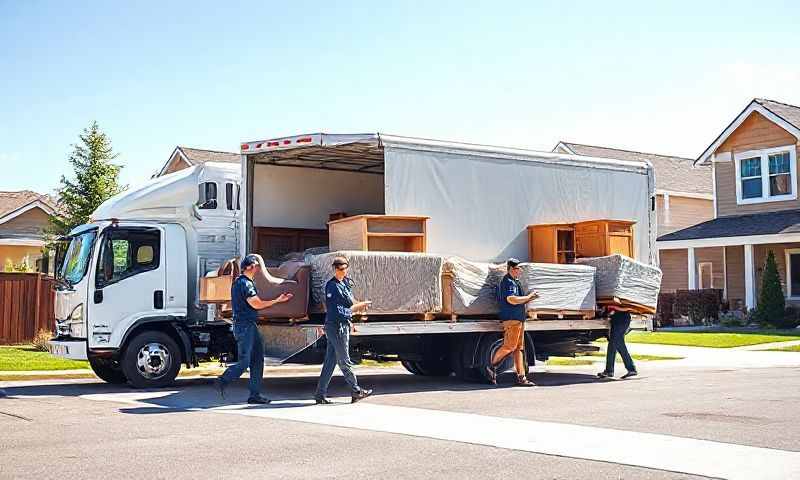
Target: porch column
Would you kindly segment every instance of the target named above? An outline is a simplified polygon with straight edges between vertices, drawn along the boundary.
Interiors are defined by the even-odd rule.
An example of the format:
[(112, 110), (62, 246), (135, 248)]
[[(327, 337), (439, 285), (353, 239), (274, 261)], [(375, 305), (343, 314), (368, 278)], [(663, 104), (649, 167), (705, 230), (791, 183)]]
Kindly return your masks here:
[(748, 309), (755, 308), (756, 304), (755, 291), (755, 275), (754, 277), (755, 270), (754, 265), (753, 244), (744, 244), (744, 271), (745, 279), (744, 277), (745, 291), (745, 304)]
[(688, 260), (687, 264), (688, 278), (688, 290), (697, 290), (697, 283), (695, 251), (694, 247), (688, 247)]

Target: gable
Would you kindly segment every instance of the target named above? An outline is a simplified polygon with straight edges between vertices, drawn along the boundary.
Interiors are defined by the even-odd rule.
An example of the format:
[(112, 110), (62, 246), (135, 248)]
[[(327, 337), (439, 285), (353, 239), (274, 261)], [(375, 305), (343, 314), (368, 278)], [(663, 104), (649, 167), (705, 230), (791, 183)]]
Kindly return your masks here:
[(781, 127), (772, 122), (757, 111), (753, 111), (728, 137), (716, 150), (715, 153), (751, 150), (775, 147), (789, 145), (797, 143), (797, 138)]
[(190, 167), (191, 165), (179, 155), (172, 156), (173, 157), (168, 165), (161, 174), (162, 175), (173, 173)]
[(7, 233), (39, 234), (43, 228), (47, 227), (49, 223), (49, 215), (42, 208), (35, 207), (1, 224), (0, 225), (0, 233)]

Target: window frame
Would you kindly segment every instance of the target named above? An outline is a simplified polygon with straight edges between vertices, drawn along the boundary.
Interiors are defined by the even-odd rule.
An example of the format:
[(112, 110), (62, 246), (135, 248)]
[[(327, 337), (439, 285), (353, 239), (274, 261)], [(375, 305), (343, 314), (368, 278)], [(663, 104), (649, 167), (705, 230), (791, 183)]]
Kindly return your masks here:
[(786, 298), (792, 300), (800, 300), (800, 292), (792, 292), (791, 269), (791, 255), (800, 255), (800, 248), (792, 248), (790, 249), (785, 249), (785, 266), (786, 276), (785, 280), (786, 294)]
[[(218, 182), (210, 181), (198, 183), (198, 195), (197, 208), (203, 210), (217, 210), (220, 204), (219, 199), (220, 195)], [(214, 184), (214, 194), (213, 198), (208, 197), (208, 184)], [(214, 202), (213, 206), (205, 206), (212, 201)]]
[[(765, 149), (744, 151), (734, 153), (734, 163), (736, 183), (736, 195), (737, 205), (741, 205), (765, 203), (788, 201), (796, 200), (798, 198), (797, 191), (797, 172), (796, 149), (796, 145), (785, 145), (787, 146), (774, 147)], [(769, 156), (774, 155), (780, 153), (789, 153), (790, 170), (789, 168), (791, 194), (773, 195), (770, 194), (770, 181), (771, 175), (769, 171)], [(760, 158), (762, 188), (760, 197), (747, 198), (743, 198), (742, 181), (751, 178), (758, 178), (756, 177), (741, 177), (741, 161), (751, 158)]]
[[(162, 242), (164, 237), (162, 229), (151, 227), (111, 227), (104, 230), (99, 239), (97, 263), (94, 268), (95, 272), (94, 285), (97, 290), (103, 289), (121, 282), (127, 279), (146, 272), (158, 270), (162, 263), (161, 254), (163, 249)], [(121, 232), (123, 231), (127, 232), (150, 233), (156, 233), (158, 236), (158, 242), (154, 245), (153, 260), (150, 265), (121, 274), (118, 278), (114, 279), (112, 273), (112, 279), (107, 281), (102, 276), (101, 267), (105, 264), (106, 244), (112, 234)], [(132, 265), (135, 261), (135, 257), (139, 252), (130, 249), (130, 239), (125, 237), (129, 244), (129, 246), (127, 254)], [(122, 238), (111, 238), (110, 242), (121, 239)]]

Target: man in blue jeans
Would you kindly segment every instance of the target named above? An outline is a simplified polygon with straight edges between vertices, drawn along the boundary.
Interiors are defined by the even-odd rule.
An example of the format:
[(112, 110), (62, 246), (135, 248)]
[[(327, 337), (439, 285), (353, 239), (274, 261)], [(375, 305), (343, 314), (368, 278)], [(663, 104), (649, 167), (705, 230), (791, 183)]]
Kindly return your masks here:
[(233, 283), (231, 291), (231, 302), (233, 313), (233, 333), (237, 343), (237, 352), (238, 360), (236, 364), (229, 367), (214, 383), (215, 387), (223, 398), (227, 387), (232, 381), (239, 378), (249, 366), (250, 371), (249, 386), (250, 393), (247, 403), (252, 404), (267, 404), (271, 401), (260, 394), (263, 372), (264, 354), (262, 337), (257, 328), (257, 310), (270, 307), (278, 303), (286, 302), (292, 298), (292, 294), (285, 293), (273, 300), (263, 300), (258, 297), (253, 278), (261, 271), (262, 263), (257, 255), (249, 254), (241, 262), (241, 274)]
[(365, 310), (372, 303), (368, 301), (355, 302), (351, 289), (352, 282), (346, 275), (349, 265), (347, 259), (343, 257), (337, 257), (333, 259), (334, 277), (327, 282), (325, 289), (326, 314), (324, 328), (327, 344), (326, 354), (315, 395), (315, 403), (322, 405), (333, 403), (326, 398), (327, 390), (335, 368), (337, 364), (351, 390), (351, 403), (355, 403), (371, 395), (373, 390), (361, 388), (358, 384), (356, 377), (351, 368), (352, 363), (349, 354), (349, 340), (353, 311)]
[(612, 306), (608, 307), (610, 313), (610, 331), (608, 341), (606, 360), (606, 367), (604, 371), (597, 374), (598, 378), (604, 378), (613, 377), (616, 357), (618, 351), (628, 372), (620, 378), (624, 379), (632, 377), (638, 374), (632, 358), (627, 349), (624, 338), (629, 329), (631, 321), (631, 316), (629, 312), (618, 310)]

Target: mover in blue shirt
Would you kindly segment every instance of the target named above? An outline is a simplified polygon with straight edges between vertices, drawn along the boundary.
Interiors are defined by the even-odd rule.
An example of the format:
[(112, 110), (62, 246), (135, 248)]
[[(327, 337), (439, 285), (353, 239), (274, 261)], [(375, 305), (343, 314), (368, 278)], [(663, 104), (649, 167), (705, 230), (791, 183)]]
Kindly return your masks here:
[(263, 263), (256, 254), (248, 254), (241, 262), (241, 275), (234, 280), (231, 291), (231, 304), (233, 312), (233, 331), (237, 344), (237, 363), (227, 368), (225, 372), (215, 381), (215, 387), (223, 398), (227, 386), (234, 380), (239, 378), (249, 366), (250, 372), (249, 387), (250, 395), (246, 403), (253, 404), (267, 404), (271, 401), (260, 393), (263, 374), (264, 354), (262, 337), (257, 328), (257, 310), (271, 307), (276, 304), (288, 301), (292, 298), (292, 294), (286, 292), (273, 300), (263, 300), (258, 297), (253, 279), (261, 270)]
[(349, 338), (353, 312), (365, 310), (372, 303), (368, 301), (356, 302), (353, 297), (350, 279), (346, 276), (349, 265), (347, 259), (343, 257), (336, 257), (333, 262), (334, 276), (326, 283), (325, 292), (326, 315), (324, 328), (327, 344), (326, 354), (315, 395), (316, 404), (332, 404), (326, 397), (329, 384), (336, 365), (338, 365), (346, 381), (351, 389), (351, 402), (354, 403), (367, 397), (372, 394), (372, 390), (362, 388), (358, 385), (356, 377), (351, 368), (352, 364), (349, 355)]
[(507, 273), (501, 281), (498, 287), (498, 301), (500, 313), (500, 319), (503, 324), (504, 333), (503, 344), (495, 353), (490, 364), (486, 369), (490, 382), (496, 384), (497, 367), (509, 355), (513, 355), (515, 369), (517, 374), (517, 380), (515, 385), (529, 387), (536, 385), (527, 378), (524, 357), (524, 323), (526, 316), (526, 304), (538, 297), (538, 293), (533, 291), (524, 296), (520, 279), (521, 274), (520, 261), (511, 257), (507, 262)]

